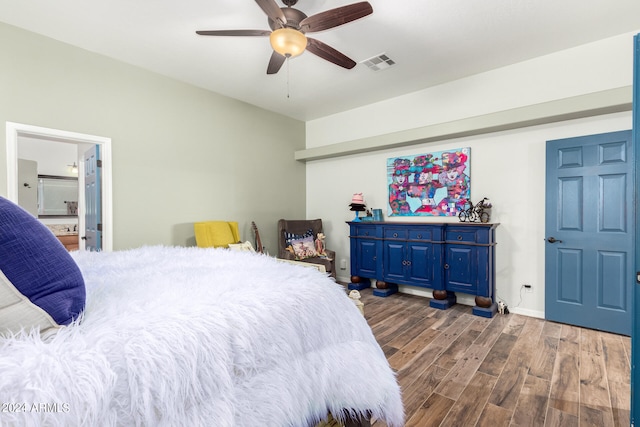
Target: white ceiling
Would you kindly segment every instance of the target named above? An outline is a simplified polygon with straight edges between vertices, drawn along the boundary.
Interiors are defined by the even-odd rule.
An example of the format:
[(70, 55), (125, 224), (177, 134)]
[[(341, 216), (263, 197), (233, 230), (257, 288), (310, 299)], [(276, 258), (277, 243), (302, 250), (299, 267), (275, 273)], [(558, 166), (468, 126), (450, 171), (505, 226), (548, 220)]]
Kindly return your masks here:
[[(351, 70), (346, 70), (306, 52), (284, 65), (278, 74), (267, 76), (266, 69), (271, 53), (268, 37), (209, 37), (196, 35), (195, 30), (228, 29), (269, 29), (266, 16), (254, 0), (0, 0), (0, 21), (19, 27), (171, 77), (270, 110), (301, 120), (310, 120), (409, 93), (442, 83), (608, 37), (640, 29), (640, 0), (369, 0), (374, 10), (372, 15), (336, 28), (313, 34), (314, 38), (324, 42), (358, 62), (383, 53), (396, 62), (395, 67), (375, 72), (360, 64)], [(358, 0), (300, 0), (295, 7), (309, 16), (319, 12), (353, 3)]]

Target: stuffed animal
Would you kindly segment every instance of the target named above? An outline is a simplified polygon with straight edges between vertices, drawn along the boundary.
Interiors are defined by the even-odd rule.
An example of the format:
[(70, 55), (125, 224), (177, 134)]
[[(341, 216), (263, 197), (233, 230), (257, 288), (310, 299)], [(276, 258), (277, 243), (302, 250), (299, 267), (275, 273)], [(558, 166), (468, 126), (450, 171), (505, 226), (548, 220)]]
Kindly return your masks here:
[(509, 312), (507, 305), (502, 301), (499, 301), (498, 304), (498, 312), (501, 314), (508, 314)]
[(360, 311), (363, 316), (364, 314), (364, 304), (360, 301), (361, 297), (361, 295), (358, 290), (351, 290), (348, 296), (351, 298)]
[(326, 256), (325, 246), (324, 242), (325, 238), (325, 236), (322, 232), (317, 234), (317, 238), (315, 241), (315, 247), (316, 251), (319, 256)]

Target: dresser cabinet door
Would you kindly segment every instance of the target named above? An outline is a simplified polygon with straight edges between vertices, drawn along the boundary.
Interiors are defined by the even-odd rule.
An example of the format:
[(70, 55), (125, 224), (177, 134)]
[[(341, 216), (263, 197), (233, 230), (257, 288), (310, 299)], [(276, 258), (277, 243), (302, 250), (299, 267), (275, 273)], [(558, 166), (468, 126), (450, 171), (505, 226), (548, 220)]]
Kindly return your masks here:
[(441, 265), (436, 266), (433, 252), (433, 245), (424, 243), (410, 243), (407, 250), (408, 254), (407, 259), (408, 263), (406, 267), (407, 271), (407, 275), (406, 276), (410, 283), (420, 286), (429, 287), (433, 287), (434, 275), (434, 268), (441, 268)]
[(385, 281), (396, 283), (407, 284), (426, 287), (431, 287), (434, 279), (434, 268), (440, 268), (440, 266), (434, 266), (433, 245), (426, 243), (420, 243), (390, 242), (386, 241), (384, 244), (384, 261), (383, 266), (384, 270), (383, 275)]
[(405, 271), (406, 261), (406, 243), (402, 242), (384, 241), (384, 248), (383, 277), (385, 281), (395, 283), (397, 282), (404, 283), (406, 275)]
[(478, 269), (477, 260), (477, 247), (473, 246), (459, 245), (447, 245), (446, 249), (445, 264), (445, 275), (446, 289), (449, 291), (461, 292), (469, 294), (476, 294)]
[(356, 239), (357, 251), (357, 271), (351, 274), (359, 276), (373, 278), (378, 277), (378, 269), (379, 261), (377, 258), (377, 248), (378, 242), (374, 240)]

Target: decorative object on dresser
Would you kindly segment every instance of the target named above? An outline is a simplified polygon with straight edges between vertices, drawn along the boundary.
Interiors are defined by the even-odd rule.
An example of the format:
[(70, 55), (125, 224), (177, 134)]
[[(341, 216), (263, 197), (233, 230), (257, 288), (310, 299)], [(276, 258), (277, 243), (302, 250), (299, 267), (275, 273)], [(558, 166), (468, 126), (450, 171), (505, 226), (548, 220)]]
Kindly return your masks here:
[(350, 210), (356, 212), (353, 222), (356, 222), (360, 221), (359, 212), (362, 212), (366, 210), (366, 205), (362, 193), (354, 193), (350, 205)]
[(350, 229), (351, 281), (348, 288), (359, 290), (369, 287), (371, 278), (377, 280), (374, 295), (385, 297), (398, 291), (398, 284), (433, 289), (433, 297), (429, 306), (445, 310), (457, 302), (455, 291), (476, 296), (473, 314), (490, 318), (498, 311), (495, 299), (495, 230), (498, 224), (478, 223), (451, 223), (349, 222)]
[(461, 222), (476, 222), (489, 223), (490, 215), (488, 211), (492, 208), (492, 204), (488, 201), (489, 199), (485, 197), (481, 201), (474, 205), (470, 198), (468, 201), (468, 208), (459, 212), (458, 217)]
[(319, 233), (325, 236), (321, 219), (305, 220), (292, 220), (280, 219), (277, 226), (278, 244), (278, 258), (283, 259), (323, 265), (327, 273), (335, 279), (336, 275), (335, 264), (335, 251), (323, 248), (327, 256), (317, 255), (315, 241)]

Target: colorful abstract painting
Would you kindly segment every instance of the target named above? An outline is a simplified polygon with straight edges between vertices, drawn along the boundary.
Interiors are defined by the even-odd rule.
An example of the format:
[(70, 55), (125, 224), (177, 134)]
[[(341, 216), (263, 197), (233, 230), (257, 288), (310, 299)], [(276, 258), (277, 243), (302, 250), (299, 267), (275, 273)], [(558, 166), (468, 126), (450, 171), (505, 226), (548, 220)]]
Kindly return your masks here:
[(389, 190), (388, 211), (388, 216), (457, 216), (460, 211), (464, 209), (470, 197), (470, 148), (463, 148), (404, 157), (391, 158), (387, 159), (387, 181)]

